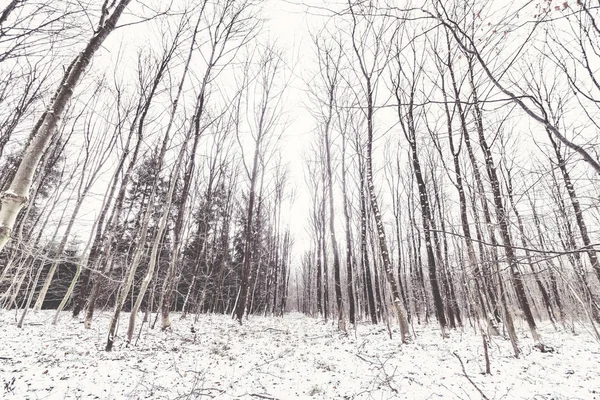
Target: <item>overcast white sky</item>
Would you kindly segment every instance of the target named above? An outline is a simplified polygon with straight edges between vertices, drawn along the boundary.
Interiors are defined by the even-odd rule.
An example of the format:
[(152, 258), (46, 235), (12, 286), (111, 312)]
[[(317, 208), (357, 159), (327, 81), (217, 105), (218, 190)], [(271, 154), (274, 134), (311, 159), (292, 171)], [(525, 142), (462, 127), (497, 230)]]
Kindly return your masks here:
[(289, 87), (286, 96), (285, 110), (288, 118), (289, 124), (283, 137), (282, 149), (284, 153), (284, 160), (289, 161), (290, 177), (290, 186), (295, 189), (295, 200), (289, 215), (290, 230), (295, 239), (294, 252), (295, 257), (299, 258), (304, 250), (308, 250), (311, 244), (306, 231), (308, 224), (308, 218), (310, 211), (310, 199), (305, 182), (303, 153), (307, 151), (309, 143), (312, 139), (311, 131), (315, 128), (315, 122), (306, 110), (308, 99), (305, 82), (309, 77), (309, 68), (312, 63), (314, 50), (312, 46), (310, 34), (311, 30), (318, 29), (321, 18), (309, 17), (306, 12), (306, 7), (299, 1), (269, 0), (264, 8), (265, 26), (265, 32), (271, 40), (283, 49), (292, 70)]

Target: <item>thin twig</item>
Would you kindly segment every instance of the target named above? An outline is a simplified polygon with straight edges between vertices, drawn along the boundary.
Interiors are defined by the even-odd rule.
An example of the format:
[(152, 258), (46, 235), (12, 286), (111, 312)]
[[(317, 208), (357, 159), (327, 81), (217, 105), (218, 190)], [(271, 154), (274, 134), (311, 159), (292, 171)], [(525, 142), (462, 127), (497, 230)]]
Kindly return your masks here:
[(484, 393), (475, 383), (468, 375), (466, 371), (463, 363), (461, 359), (457, 353), (453, 352), (452, 354), (457, 358), (460, 363), (462, 370), (464, 375), (467, 379), (475, 388), (481, 395), (484, 400), (490, 400)]
[(277, 398), (275, 397), (269, 396), (271, 395), (266, 394), (250, 393), (249, 395), (252, 397), (257, 397), (257, 398), (273, 400), (277, 400)]

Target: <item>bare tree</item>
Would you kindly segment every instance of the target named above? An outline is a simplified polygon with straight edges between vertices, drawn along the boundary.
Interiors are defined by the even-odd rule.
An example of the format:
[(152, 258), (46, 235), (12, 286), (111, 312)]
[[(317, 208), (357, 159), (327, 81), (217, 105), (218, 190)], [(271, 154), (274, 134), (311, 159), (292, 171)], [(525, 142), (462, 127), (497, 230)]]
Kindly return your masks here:
[(341, 66), (343, 51), (340, 44), (334, 42), (330, 43), (316, 36), (314, 40), (317, 54), (319, 83), (322, 87), (313, 88), (317, 111), (315, 116), (318, 124), (317, 129), (322, 146), (324, 158), (322, 161), (325, 175), (323, 196), (328, 199), (329, 227), (329, 234), (333, 260), (334, 285), (339, 329), (345, 331), (345, 313), (342, 293), (340, 257), (335, 228), (335, 222), (333, 166), (332, 155), (334, 122), (337, 97), (341, 80)]
[[(250, 123), (248, 127), (250, 131), (251, 139), (254, 149), (251, 164), (247, 164), (245, 158), (243, 162), (249, 185), (244, 230), (244, 241), (243, 260), (238, 297), (235, 309), (235, 318), (241, 324), (249, 302), (250, 289), (253, 285), (252, 260), (253, 256), (252, 247), (254, 239), (253, 227), (255, 215), (257, 211), (257, 193), (260, 184), (259, 179), (263, 173), (265, 164), (268, 157), (268, 146), (273, 144), (280, 119), (280, 109), (283, 89), (280, 82), (283, 66), (281, 55), (273, 47), (268, 47), (261, 49), (258, 57), (256, 77), (251, 76), (252, 70), (246, 67), (244, 79), (255, 79), (255, 85), (250, 86), (246, 92), (246, 107), (250, 107), (250, 114), (246, 116)], [(241, 113), (236, 125), (236, 134), (241, 145), (242, 124)], [(256, 94), (250, 95), (250, 90), (256, 90)], [(240, 112), (241, 100), (238, 104), (238, 112)]]

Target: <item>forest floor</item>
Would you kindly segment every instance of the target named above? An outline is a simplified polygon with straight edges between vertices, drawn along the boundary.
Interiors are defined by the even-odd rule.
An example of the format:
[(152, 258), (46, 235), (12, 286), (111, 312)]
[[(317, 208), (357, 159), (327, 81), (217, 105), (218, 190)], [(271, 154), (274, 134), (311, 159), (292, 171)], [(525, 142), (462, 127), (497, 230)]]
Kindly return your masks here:
[[(600, 399), (600, 345), (582, 325), (556, 330), (546, 323), (541, 328), (545, 344), (554, 348), (553, 353), (543, 353), (534, 348), (524, 329), (520, 327), (520, 344), (523, 354), (518, 360), (513, 357), (510, 342), (500, 337), (493, 337), (489, 347), (492, 375), (481, 375), (485, 368), (482, 340), (472, 329), (453, 330), (445, 340), (436, 326), (415, 326), (416, 340), (409, 345), (400, 345), (398, 332), (394, 330), (392, 340), (385, 325), (360, 324), (347, 334), (340, 333), (333, 324), (296, 314), (283, 317), (251, 317), (241, 326), (224, 315), (201, 315), (195, 323), (193, 317), (181, 321), (178, 315), (173, 316), (174, 330), (167, 332), (143, 326), (137, 345), (128, 346), (120, 335), (114, 350), (108, 353), (104, 351), (110, 314), (100, 314), (89, 331), (65, 312), (57, 326), (50, 325), (54, 312), (45, 311), (29, 316), (23, 329), (16, 328), (15, 313), (0, 312), (0, 398), (7, 399), (251, 399), (479, 399)], [(126, 332), (128, 314), (124, 314), (120, 323), (120, 333)], [(465, 376), (455, 352), (464, 364)]]

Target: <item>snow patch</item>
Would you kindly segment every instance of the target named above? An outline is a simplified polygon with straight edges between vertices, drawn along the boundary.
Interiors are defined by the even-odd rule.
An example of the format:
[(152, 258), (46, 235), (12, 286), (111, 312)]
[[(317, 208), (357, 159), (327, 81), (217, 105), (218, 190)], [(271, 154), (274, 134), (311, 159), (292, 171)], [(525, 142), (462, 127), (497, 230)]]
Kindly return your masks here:
[(143, 325), (136, 345), (127, 346), (123, 338), (128, 316), (123, 314), (114, 352), (104, 352), (110, 313), (99, 314), (91, 330), (86, 330), (81, 322), (64, 316), (57, 326), (50, 325), (54, 311), (42, 311), (32, 315), (23, 329), (17, 329), (13, 313), (2, 311), (0, 315), (0, 374), (2, 381), (0, 399), (119, 399), (130, 398), (175, 399), (182, 398), (251, 399), (437, 399), (481, 399), (481, 395), (464, 375), (454, 352), (459, 355), (471, 380), (489, 399), (600, 399), (600, 347), (582, 327), (578, 336), (565, 329), (556, 330), (550, 325), (539, 327), (546, 343), (555, 351), (543, 353), (533, 348), (533, 340), (526, 338), (525, 327), (520, 328), (521, 359), (514, 359), (509, 341), (499, 337), (492, 338), (489, 348), (492, 376), (482, 375), (485, 368), (481, 338), (472, 328), (450, 331), (448, 339), (442, 339), (437, 326), (414, 326), (416, 337), (411, 344), (401, 346), (397, 328), (391, 341), (385, 326), (362, 323), (347, 334), (336, 331), (334, 322), (327, 323), (298, 314), (287, 315), (283, 318), (250, 317), (242, 327), (225, 315), (206, 315), (180, 320), (178, 315), (173, 315), (173, 331), (165, 332)]

